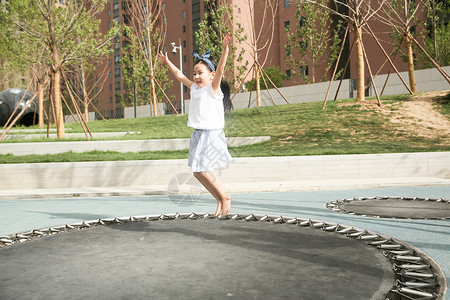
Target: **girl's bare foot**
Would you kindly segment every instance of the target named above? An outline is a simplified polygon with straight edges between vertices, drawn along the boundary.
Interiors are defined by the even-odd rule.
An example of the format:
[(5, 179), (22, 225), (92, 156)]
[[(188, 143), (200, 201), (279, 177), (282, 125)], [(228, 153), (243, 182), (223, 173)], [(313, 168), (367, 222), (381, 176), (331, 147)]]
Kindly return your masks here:
[(214, 217), (217, 217), (220, 213), (222, 209), (222, 202), (221, 200), (217, 200), (217, 206), (215, 214), (214, 212)]
[(222, 217), (226, 216), (230, 210), (231, 206), (231, 202), (232, 198), (228, 193), (227, 196), (223, 201), (222, 199)]

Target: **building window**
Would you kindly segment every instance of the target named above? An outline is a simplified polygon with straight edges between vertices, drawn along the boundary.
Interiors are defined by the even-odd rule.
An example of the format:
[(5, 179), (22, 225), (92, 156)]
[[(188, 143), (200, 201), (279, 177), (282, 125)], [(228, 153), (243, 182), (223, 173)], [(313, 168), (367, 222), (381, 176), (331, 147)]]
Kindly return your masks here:
[(300, 74), (302, 74), (304, 76), (308, 76), (309, 74), (309, 70), (308, 65), (304, 66), (301, 66), (300, 69)]
[(287, 29), (290, 27), (290, 21), (286, 21), (285, 23), (284, 21), (284, 28)]
[(113, 10), (115, 11), (119, 10), (119, 4), (117, 3), (113, 5)]
[(286, 77), (287, 78), (285, 79), (290, 80), (292, 75), (291, 74), (291, 70), (287, 70), (285, 71)]
[(285, 56), (287, 57), (291, 55), (291, 49), (290, 45), (286, 45), (285, 48)]
[(120, 59), (120, 55), (115, 55), (115, 63), (119, 63)]
[(184, 9), (182, 12), (182, 17), (183, 19), (186, 18), (186, 12)]
[(114, 22), (119, 23), (119, 17), (118, 16), (114, 18)]
[(308, 46), (308, 41), (300, 41), (299, 44), (300, 49), (307, 50)]
[(299, 19), (299, 26), (300, 28), (306, 26), (307, 18), (303, 16)]
[(109, 72), (109, 77), (111, 80), (112, 76), (112, 72)]
[(187, 48), (186, 47), (187, 43), (186, 45), (186, 40), (183, 40), (183, 48)]
[(187, 26), (183, 25), (183, 33), (186, 33), (186, 27)]
[(115, 75), (116, 77), (120, 76), (120, 69), (118, 68), (116, 69), (115, 70)]
[(284, 0), (284, 8), (289, 8), (289, 0)]
[(166, 6), (164, 2), (162, 5), (163, 10), (165, 10)]

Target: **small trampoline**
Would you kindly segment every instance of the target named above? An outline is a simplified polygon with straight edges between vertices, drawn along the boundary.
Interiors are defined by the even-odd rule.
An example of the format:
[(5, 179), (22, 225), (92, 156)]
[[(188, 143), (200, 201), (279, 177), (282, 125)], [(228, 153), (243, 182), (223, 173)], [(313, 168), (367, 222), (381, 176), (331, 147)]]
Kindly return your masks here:
[(441, 198), (437, 199), (412, 197), (362, 197), (358, 198), (354, 198), (342, 199), (326, 203), (326, 207), (331, 210), (343, 213), (376, 217), (391, 218), (416, 219), (450, 219), (450, 202)]
[(225, 298), (248, 299), (272, 299), (281, 298), (308, 299), (433, 299), (442, 292), (440, 283), (443, 277), (439, 269), (423, 254), (406, 244), (386, 236), (356, 228), (317, 220), (246, 214), (231, 214), (225, 218), (214, 218), (211, 214), (186, 214), (158, 215), (103, 219), (36, 230), (0, 238), (0, 293), (2, 299), (129, 299), (133, 298), (170, 299), (218, 299)]

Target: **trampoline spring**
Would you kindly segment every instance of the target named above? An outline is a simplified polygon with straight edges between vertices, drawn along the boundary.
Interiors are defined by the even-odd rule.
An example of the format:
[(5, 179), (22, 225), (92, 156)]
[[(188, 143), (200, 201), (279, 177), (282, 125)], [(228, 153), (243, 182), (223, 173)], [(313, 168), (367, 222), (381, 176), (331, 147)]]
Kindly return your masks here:
[(296, 224), (303, 227), (310, 226), (310, 220), (303, 220), (301, 221), (300, 221)]
[(400, 272), (401, 275), (405, 277), (410, 277), (414, 278), (427, 279), (435, 278), (436, 276), (435, 274), (431, 273), (425, 273), (410, 271), (409, 271), (404, 270)]
[(26, 235), (20, 234), (16, 234), (15, 237), (20, 240), (25, 240), (26, 238), (26, 240), (30, 239), (30, 237)]
[(102, 221), (106, 223), (110, 223), (115, 221), (115, 218), (105, 218), (100, 220), (102, 220)]
[(278, 217), (274, 219), (271, 221), (274, 223), (284, 223), (284, 221), (283, 217)]
[(400, 265), (394, 264), (394, 268), (399, 269), (417, 270), (427, 269), (431, 267), (430, 265), (420, 264), (404, 264)]
[(88, 222), (84, 221), (83, 223), (82, 221), (82, 226), (79, 227), (92, 227), (92, 225)]
[(336, 229), (337, 229), (339, 225), (337, 223), (336, 225), (328, 226), (324, 228), (322, 228), (326, 231), (336, 231)]
[(378, 246), (377, 247), (377, 248), (382, 249), (401, 249), (403, 246), (400, 244), (383, 244)]
[(324, 227), (325, 224), (322, 222), (318, 222), (316, 223), (312, 223), (312, 226), (316, 228), (320, 228)]
[(358, 237), (364, 234), (365, 233), (367, 232), (365, 231), (357, 231), (353, 233), (350, 233), (346, 236), (351, 237)]
[(297, 218), (293, 218), (286, 221), (287, 224), (292, 224), (297, 223)]
[(254, 220), (258, 220), (257, 219), (253, 214), (251, 214), (246, 217), (245, 218), (246, 221)]
[(410, 249), (407, 249), (403, 250), (393, 250), (388, 252), (391, 254), (396, 255), (400, 255), (413, 254), (414, 252), (414, 250)]
[(434, 288), (438, 286), (438, 284), (436, 283), (418, 282), (412, 282), (410, 281), (402, 282), (399, 280), (397, 280), (397, 285), (406, 286), (404, 287), (422, 288)]
[(400, 287), (398, 290), (403, 293), (416, 296), (424, 297), (426, 297), (422, 299), (431, 299), (435, 298), (436, 295), (426, 292), (414, 289), (412, 289), (405, 287)]
[(368, 244), (374, 246), (385, 244), (392, 241), (392, 239), (383, 239), (381, 240), (373, 241)]
[(343, 229), (342, 229), (336, 232), (343, 234), (345, 234), (354, 229), (352, 228), (354, 227), (347, 227)]
[[(169, 219), (165, 214), (161, 214), (159, 217), (159, 220), (165, 220)], [(196, 217), (197, 216), (193, 213), (192, 213), (189, 218), (191, 219)]]
[(263, 216), (259, 218), (260, 221), (264, 221), (267, 220), (268, 216), (266, 215)]
[(232, 219), (235, 220), (239, 218), (240, 217), (239, 214), (236, 214), (232, 216)]
[(10, 244), (14, 243), (14, 241), (10, 239), (6, 238), (0, 238), (0, 242), (6, 244)]
[(415, 262), (423, 260), (423, 258), (416, 256), (407, 256), (401, 255), (397, 255), (393, 257), (394, 260), (407, 261), (415, 261)]
[(371, 235), (362, 235), (358, 237), (359, 239), (364, 240), (373, 240), (379, 237), (379, 235), (375, 234)]

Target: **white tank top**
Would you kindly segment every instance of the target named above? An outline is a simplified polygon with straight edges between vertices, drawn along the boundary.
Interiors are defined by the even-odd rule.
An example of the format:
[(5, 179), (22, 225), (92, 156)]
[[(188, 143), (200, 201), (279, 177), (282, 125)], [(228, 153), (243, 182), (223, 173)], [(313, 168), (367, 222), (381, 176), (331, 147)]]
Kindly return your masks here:
[(224, 126), (224, 113), (223, 98), (224, 96), (220, 88), (219, 89), (216, 95), (213, 95), (211, 83), (205, 87), (199, 88), (197, 84), (194, 83), (191, 87), (190, 92), (190, 102), (187, 126), (197, 129), (222, 129)]

